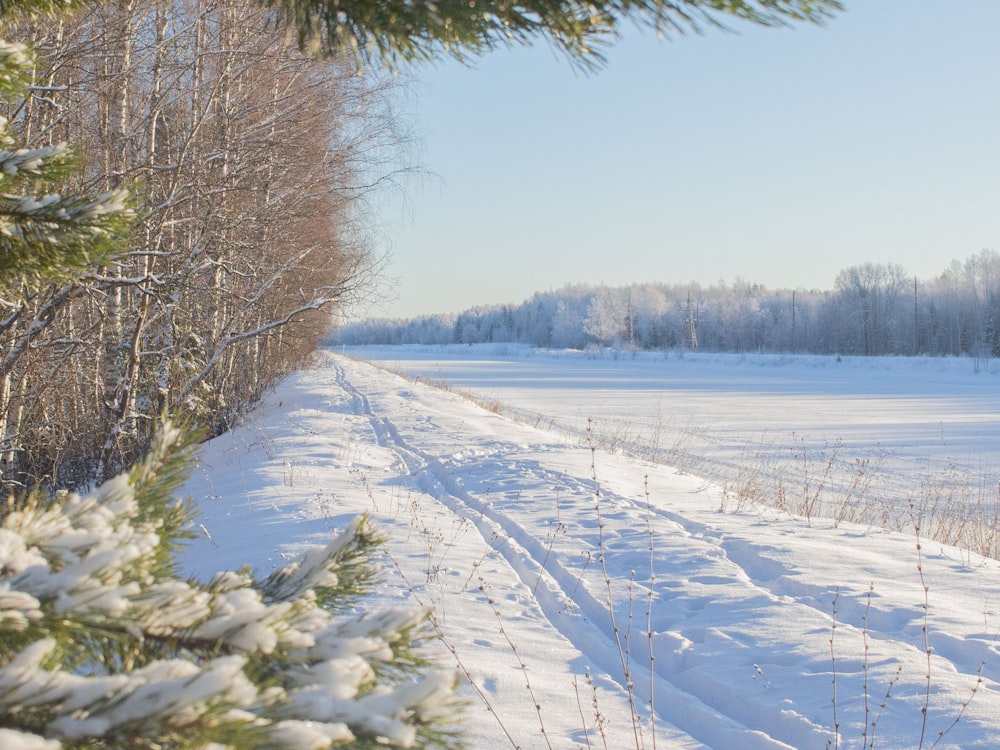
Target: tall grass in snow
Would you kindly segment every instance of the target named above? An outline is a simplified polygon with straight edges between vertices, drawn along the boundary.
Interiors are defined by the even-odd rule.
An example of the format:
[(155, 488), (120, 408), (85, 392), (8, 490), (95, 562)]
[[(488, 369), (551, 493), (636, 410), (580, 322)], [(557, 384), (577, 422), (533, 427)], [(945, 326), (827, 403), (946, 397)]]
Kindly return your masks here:
[(544, 415), (513, 408), (498, 399), (455, 388), (445, 381), (413, 375), (370, 362), (403, 378), (456, 394), (493, 413), (541, 428), (554, 429), (593, 447), (663, 465), (723, 485), (721, 510), (743, 512), (759, 508), (770, 508), (811, 519), (825, 518), (837, 524), (846, 522), (906, 533), (915, 515), (926, 539), (958, 547), (987, 558), (1000, 559), (1000, 467), (982, 467), (972, 473), (954, 461), (925, 472), (913, 490), (899, 489), (900, 477), (886, 466), (891, 454), (881, 446), (851, 451), (838, 440), (816, 448), (795, 434), (785, 438), (763, 436), (746, 445), (734, 466), (716, 466), (701, 453), (702, 437), (691, 420), (679, 425), (664, 415), (661, 403), (657, 403), (652, 425), (644, 427), (627, 419), (598, 421), (588, 418), (582, 430)]
[[(627, 716), (608, 712), (589, 667), (570, 680), (580, 721), (581, 749), (620, 747), (621, 736), (611, 739), (608, 726), (631, 726), (630, 736), (635, 750), (656, 750), (658, 676), (654, 643), (654, 611), (658, 603), (656, 560), (657, 539), (652, 522), (653, 499), (644, 480), (650, 577), (644, 595), (634, 570), (625, 578), (613, 573), (606, 560), (613, 553), (604, 534), (603, 498), (596, 464), (597, 448), (591, 445), (591, 480), (593, 484), (593, 519), (596, 523), (596, 549), (586, 551), (587, 562), (580, 571), (581, 580), (588, 567), (599, 576), (595, 591), (601, 589), (607, 622), (599, 623), (609, 634), (609, 644), (617, 662), (617, 673), (606, 675), (625, 692)], [(430, 621), (468, 686), (472, 701), (488, 710), (511, 748), (563, 746), (566, 737), (556, 737), (547, 726), (547, 717), (560, 710), (536, 687), (532, 676), (541, 672), (524, 654), (509, 629), (509, 617), (482, 567), (483, 558), (473, 563), (462, 592), (477, 594), (489, 608), (500, 647), (507, 650), (515, 668), (521, 672), (526, 708), (537, 715), (537, 737), (516, 737), (512, 717), (502, 715), (492, 701), (490, 686), (465, 663), (465, 650), (450, 637), (448, 626), (433, 614), (435, 602), (431, 590), (437, 576), (393, 558), (387, 550), (387, 557), (416, 600), (431, 610)], [(841, 620), (838, 605), (842, 591), (837, 587), (832, 600), (829, 642), (831, 718), (827, 748), (838, 750), (845, 742), (845, 726), (859, 727), (863, 750), (876, 750), (880, 719), (896, 698), (893, 692), (902, 671), (901, 664), (879, 692), (871, 671), (868, 626), (874, 586), (870, 584), (860, 618), (862, 654), (852, 653), (852, 640), (841, 642), (837, 635), (841, 628), (857, 629), (858, 623)], [(933, 644), (927, 621), (931, 605), (931, 588), (924, 578), (919, 519), (914, 506), (910, 526), (915, 538), (915, 570), (922, 596), (920, 633), (913, 645), (927, 655), (922, 694), (917, 697), (914, 721), (915, 749), (934, 749), (960, 721), (983, 682), (981, 664), (966, 700), (955, 706), (954, 719), (932, 735), (927, 724), (935, 687), (932, 663)], [(444, 560), (457, 538), (428, 529), (426, 508), (416, 499), (409, 503), (397, 503), (397, 519), (410, 524), (415, 532), (428, 538), (427, 561)], [(843, 681), (841, 661), (861, 663), (860, 695), (851, 692), (857, 685)], [(647, 697), (641, 699), (634, 675), (641, 671), (648, 674)], [(647, 646), (641, 665), (635, 659), (637, 639), (645, 639)], [(636, 627), (635, 612), (645, 607), (644, 624)], [(761, 667), (753, 664), (766, 688), (772, 688)], [(505, 541), (495, 538), (488, 540), (487, 551)], [(562, 525), (558, 499), (555, 503), (556, 525)], [(543, 570), (539, 572), (531, 593), (535, 598)], [(547, 555), (553, 547), (551, 539), (545, 545)], [(915, 702), (903, 701), (907, 711)]]
[(808, 447), (800, 439), (789, 446), (780, 446), (772, 441), (762, 441), (746, 448), (733, 478), (723, 482), (722, 509), (740, 512), (766, 507), (807, 518), (827, 518), (836, 525), (845, 522), (907, 533), (916, 521), (925, 539), (954, 546), (985, 557), (1000, 559), (1000, 473), (984, 468), (973, 474), (951, 460), (944, 466), (926, 473), (916, 482), (909, 481), (911, 489), (899, 488), (900, 477), (886, 466), (889, 455), (883, 448), (876, 447), (860, 455), (851, 455), (839, 441), (817, 449)]

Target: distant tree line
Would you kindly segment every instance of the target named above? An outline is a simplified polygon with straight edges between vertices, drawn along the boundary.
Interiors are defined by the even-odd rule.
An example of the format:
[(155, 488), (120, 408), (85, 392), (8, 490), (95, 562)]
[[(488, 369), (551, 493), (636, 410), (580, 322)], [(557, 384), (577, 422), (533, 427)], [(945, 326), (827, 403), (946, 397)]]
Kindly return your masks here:
[(336, 341), (347, 344), (429, 344), (502, 342), (564, 348), (609, 347), (645, 349), (698, 349), (728, 352), (790, 352), (876, 356), (885, 355), (955, 355), (1000, 356), (1000, 253), (985, 249), (962, 262), (956, 260), (932, 280), (918, 281), (897, 264), (866, 263), (841, 270), (831, 291), (770, 290), (759, 284), (742, 281), (719, 285), (643, 283), (622, 287), (576, 285), (536, 294), (521, 304), (476, 307), (458, 314), (425, 316), (409, 320), (370, 320), (351, 323), (338, 330)]

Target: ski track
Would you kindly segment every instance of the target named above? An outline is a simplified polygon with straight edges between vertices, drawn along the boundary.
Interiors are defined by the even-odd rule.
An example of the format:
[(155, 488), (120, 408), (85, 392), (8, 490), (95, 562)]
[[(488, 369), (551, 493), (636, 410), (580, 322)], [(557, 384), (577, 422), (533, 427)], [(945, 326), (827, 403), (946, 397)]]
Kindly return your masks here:
[[(504, 710), (523, 711), (509, 693), (524, 689), (527, 676), (553, 693), (539, 697), (540, 709), (563, 734), (518, 738), (517, 747), (591, 747), (597, 731), (569, 715), (577, 709), (561, 680), (590, 671), (598, 688), (627, 707), (630, 687), (641, 726), (636, 745), (666, 748), (825, 748), (834, 738), (829, 697), (834, 674), (840, 695), (841, 747), (861, 747), (868, 714), (858, 699), (863, 678), (871, 683), (869, 699), (876, 707), (900, 663), (906, 672), (879, 724), (879, 747), (914, 745), (911, 724), (921, 722), (920, 672), (927, 669), (923, 627), (928, 627), (935, 694), (942, 689), (948, 699), (928, 705), (930, 734), (948, 727), (982, 667), (985, 683), (963, 720), (963, 728), (997, 705), (995, 675), (1000, 673), (996, 602), (968, 601), (968, 610), (981, 612), (981, 633), (969, 625), (969, 612), (939, 613), (927, 621), (927, 598), (915, 574), (915, 555), (890, 569), (877, 540), (866, 550), (870, 531), (819, 529), (782, 514), (721, 514), (717, 489), (667, 468), (596, 451), (566, 432), (539, 429), (482, 411), (462, 397), (384, 371), (376, 365), (329, 353), (289, 399), (287, 433), (259, 437), (264, 454), (257, 470), (288, 489), (283, 510), (289, 518), (333, 528), (348, 516), (332, 515), (340, 481), (353, 498), (362, 483), (381, 521), (409, 536), (397, 562), (411, 594), (439, 605), (441, 618), (477, 615), (462, 649), (507, 649), (503, 627), (548, 649), (558, 635), (569, 674), (521, 665), (472, 668), (493, 714), (488, 695), (504, 696)], [(932, 593), (941, 571), (962, 575), (969, 567), (925, 545), (923, 559)], [(239, 508), (220, 509), (219, 525), (233, 512), (278, 510), (272, 492), (247, 496)], [(448, 546), (461, 544), (482, 552), (481, 567), (449, 569)], [(804, 565), (801, 547), (807, 534), (819, 558), (837, 565)], [(631, 744), (633, 729), (617, 707), (612, 728)], [(341, 434), (327, 435), (330, 414), (343, 414)], [(332, 460), (328, 450), (337, 450), (338, 480), (323, 473)], [(433, 528), (447, 530), (440, 540), (418, 538)], [(795, 535), (797, 546), (782, 548), (781, 534)], [(871, 564), (873, 582), (856, 577)], [(831, 663), (831, 636), (837, 640), (836, 665)], [(472, 603), (447, 607), (452, 595)], [(489, 748), (508, 746), (490, 735)], [(282, 453), (284, 439), (296, 452)], [(871, 650), (863, 665), (863, 643)]]
[[(368, 418), (378, 444), (391, 450), (398, 456), (420, 491), (433, 497), (458, 516), (473, 524), (485, 543), (504, 558), (526, 588), (533, 589), (547, 621), (625, 690), (621, 661), (608, 641), (608, 634), (599, 629), (595, 623), (608, 618), (607, 609), (584, 588), (577, 586), (573, 573), (558, 565), (536, 540), (510, 518), (461, 487), (452, 466), (415, 448), (401, 437), (398, 427), (388, 418), (380, 417), (373, 411), (369, 399), (351, 384), (340, 366), (336, 370), (339, 384), (350, 396), (357, 413)], [(715, 724), (720, 730), (715, 737), (696, 737), (699, 733), (675, 721), (670, 722), (698, 739), (712, 745), (725, 741), (735, 742), (733, 734), (747, 731), (743, 726), (732, 727), (733, 733), (724, 730), (732, 725), (710, 707), (673, 688), (666, 697), (677, 706), (681, 700), (684, 714), (698, 717), (702, 725)], [(580, 608), (586, 623), (570, 628), (561, 614), (570, 599)], [(531, 469), (519, 464), (509, 466), (523, 478), (529, 474), (537, 478), (546, 470), (536, 463)], [(648, 705), (650, 698), (648, 691), (636, 688), (642, 703)], [(574, 482), (569, 476), (560, 475), (554, 479), (558, 484)], [(544, 587), (537, 585), (542, 570), (549, 574), (542, 579)], [(774, 745), (756, 745), (752, 743), (746, 747), (765, 747)], [(499, 456), (495, 453), (489, 456), (494, 460)], [(584, 489), (590, 494), (593, 487)]]
[[(355, 413), (368, 419), (378, 444), (394, 452), (418, 489), (436, 499), (457, 516), (475, 526), (484, 542), (501, 555), (527, 590), (534, 590), (540, 608), (550, 625), (627, 691), (624, 668), (607, 603), (607, 591), (595, 592), (593, 586), (579, 585), (580, 573), (566, 567), (542, 541), (515, 520), (518, 500), (502, 502), (520, 486), (550, 485), (562, 488), (567, 497), (586, 498), (577, 505), (590, 505), (591, 523), (598, 523), (592, 507), (599, 504), (605, 526), (618, 525), (628, 516), (635, 521), (637, 543), (609, 532), (605, 553), (609, 558), (624, 549), (645, 549), (647, 571), (649, 539), (644, 515), (648, 512), (658, 540), (675, 535), (702, 549), (690, 556), (688, 587), (743, 587), (749, 607), (758, 596), (767, 601), (795, 596), (795, 606), (810, 609), (817, 622), (828, 621), (831, 614), (818, 608), (821, 592), (800, 589), (794, 593), (781, 577), (761, 579), (769, 569), (754, 546), (738, 541), (725, 542), (716, 531), (659, 508), (643, 506), (604, 487), (568, 474), (556, 472), (535, 461), (504, 460), (517, 452), (516, 446), (494, 447), (486, 453), (467, 450), (444, 458), (418, 448), (419, 431), (380, 415), (367, 396), (354, 386), (341, 365), (336, 366), (337, 382), (351, 400)], [(765, 708), (733, 694), (729, 682), (698, 670), (681, 655), (656, 656), (652, 689), (646, 637), (630, 642), (629, 670), (638, 707), (649, 706), (654, 696), (658, 723), (669, 723), (709, 747), (769, 748), (823, 746), (831, 734), (788, 708), (761, 716)], [(663, 646), (702, 642), (719, 634), (700, 629), (684, 632), (683, 619), (711, 604), (711, 596), (691, 596), (686, 589), (656, 588), (656, 604), (670, 603), (673, 616), (655, 615), (656, 653)], [(497, 469), (488, 488), (466, 481), (470, 458), (486, 462)], [(794, 665), (799, 658), (775, 653), (759, 657), (764, 663)], [(772, 737), (750, 728), (756, 726), (781, 727), (781, 737)], [(618, 601), (614, 610), (621, 634), (626, 615)], [(637, 588), (634, 602), (644, 611), (646, 592)], [(434, 430), (433, 419), (423, 418), (415, 423), (425, 430)], [(566, 602), (573, 602), (579, 610), (573, 618), (566, 615)], [(718, 572), (704, 573), (707, 559)], [(665, 554), (657, 542), (656, 556)], [(591, 571), (600, 573), (598, 561)]]

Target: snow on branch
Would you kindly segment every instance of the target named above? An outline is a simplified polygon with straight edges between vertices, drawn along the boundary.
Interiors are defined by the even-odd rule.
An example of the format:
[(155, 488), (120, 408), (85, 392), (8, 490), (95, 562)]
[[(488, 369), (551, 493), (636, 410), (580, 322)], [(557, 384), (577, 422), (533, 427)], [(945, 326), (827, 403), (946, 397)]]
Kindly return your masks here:
[[(354, 596), (372, 575), (366, 552), (382, 539), (362, 516), (325, 547), (316, 547), (259, 582), (248, 572), (221, 572), (205, 583), (178, 579), (162, 556), (179, 535), (176, 504), (150, 502), (176, 481), (179, 466), (186, 463), (185, 435), (173, 425), (166, 424), (143, 462), (85, 495), (65, 492), (50, 499), (35, 495), (5, 517), (0, 529), (0, 744), (5, 747), (54, 749), (65, 743), (91, 739), (118, 745), (141, 737), (151, 747), (158, 737), (183, 738), (182, 748), (216, 741), (219, 747), (325, 748), (362, 737), (397, 747), (421, 747), (424, 724), (439, 725), (455, 714), (455, 676), (449, 671), (416, 672), (408, 636), (424, 621), (424, 611), (394, 610), (370, 615), (337, 614), (336, 600)], [(377, 665), (393, 664), (392, 679)]]

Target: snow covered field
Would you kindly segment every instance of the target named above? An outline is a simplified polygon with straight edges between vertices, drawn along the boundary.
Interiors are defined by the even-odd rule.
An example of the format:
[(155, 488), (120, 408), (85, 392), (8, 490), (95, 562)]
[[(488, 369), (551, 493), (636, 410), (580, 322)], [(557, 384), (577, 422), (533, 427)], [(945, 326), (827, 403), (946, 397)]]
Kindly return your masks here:
[[(464, 350), (350, 350), (500, 400), (521, 419), (502, 417), (461, 397), (330, 352), (321, 353), (317, 367), (291, 377), (241, 427), (207, 444), (187, 489), (200, 506), (206, 536), (188, 549), (184, 565), (199, 576), (249, 562), (263, 571), (303, 544), (323, 541), (356, 514), (366, 511), (390, 533), (377, 602), (427, 604), (444, 638), (432, 647), (441, 662), (454, 662), (467, 679), (469, 748), (618, 748), (997, 747), (1000, 741), (1000, 562), (904, 533), (727, 503), (720, 482), (746, 458), (766, 464), (765, 450), (878, 457), (880, 482), (919, 487), (940, 469), (990, 478), (1000, 440), (1000, 383), (990, 364), (959, 360), (871, 360), (659, 355), (598, 359), (558, 352)], [(684, 471), (604, 449), (591, 450), (580, 434), (590, 416), (597, 436), (688, 459)]]
[[(605, 353), (598, 355), (506, 345), (435, 347), (349, 347), (353, 356), (380, 362), (393, 369), (447, 383), (488, 403), (498, 401), (509, 415), (583, 436), (589, 421), (599, 444), (671, 465), (722, 485), (732, 494), (752, 499), (784, 497), (785, 506), (800, 513), (826, 506), (827, 514), (880, 525), (909, 525), (908, 503), (937, 515), (935, 531), (954, 541), (965, 536), (957, 518), (998, 514), (997, 489), (1000, 478), (1000, 361), (959, 358), (880, 358), (670, 353)], [(1000, 539), (995, 539), (991, 551), (1000, 555)]]

